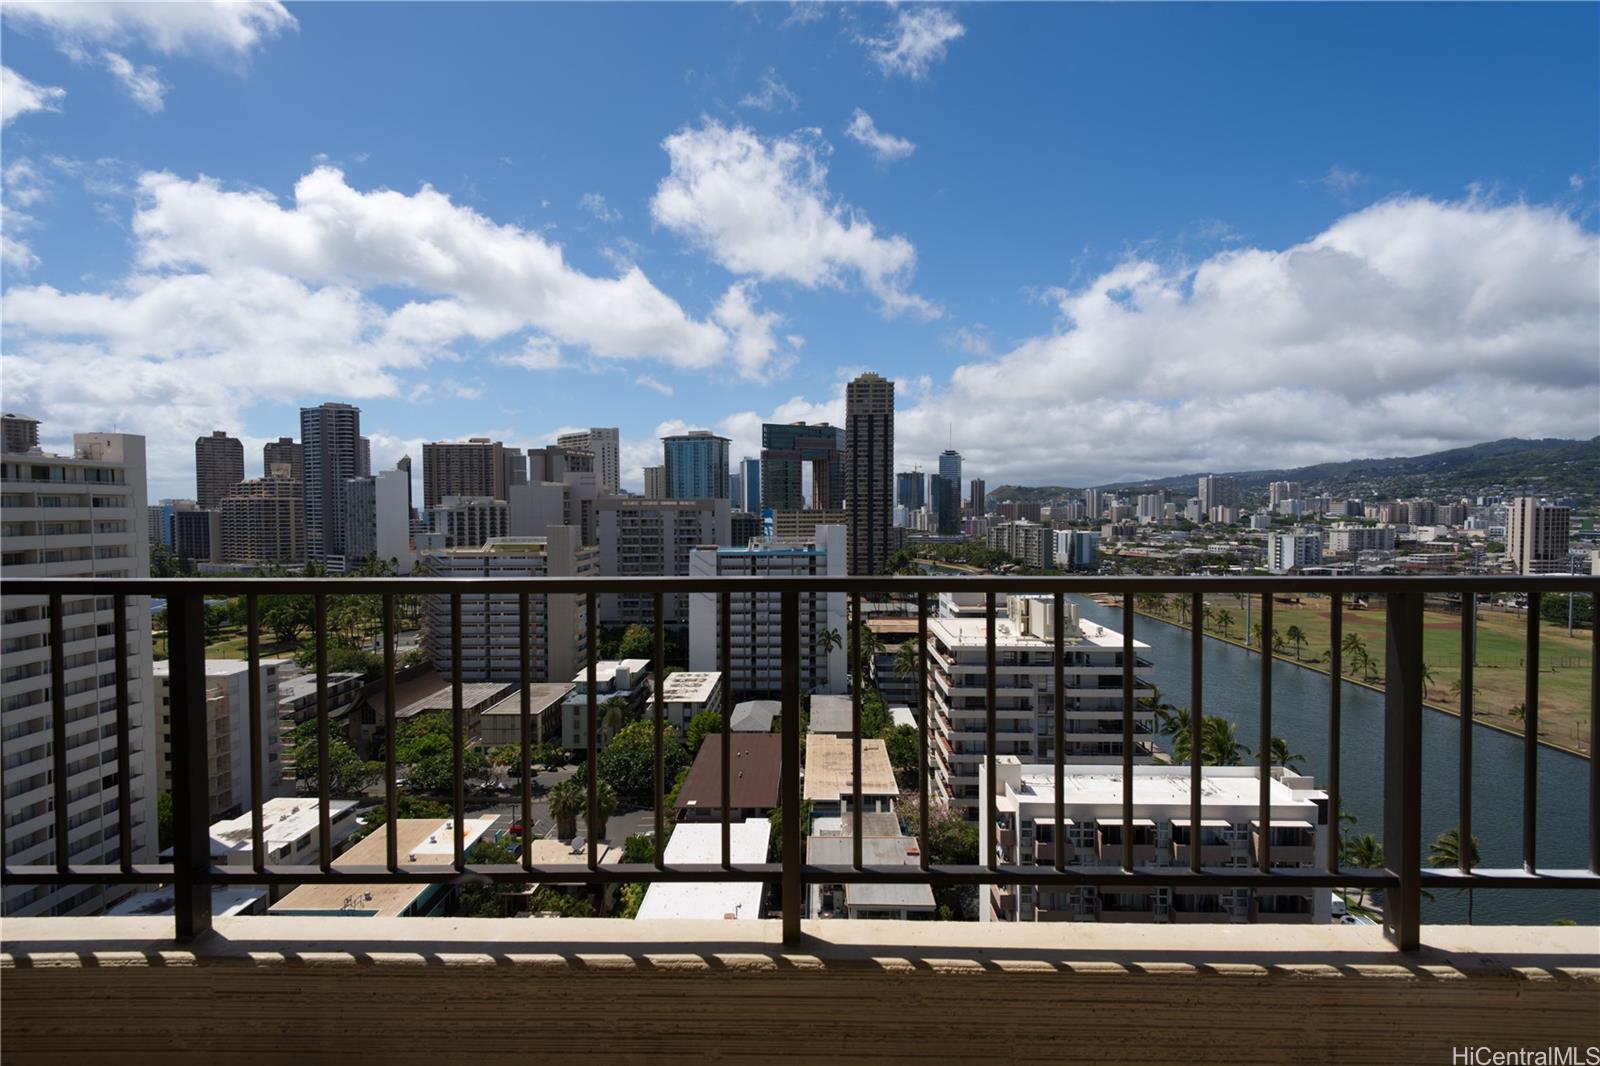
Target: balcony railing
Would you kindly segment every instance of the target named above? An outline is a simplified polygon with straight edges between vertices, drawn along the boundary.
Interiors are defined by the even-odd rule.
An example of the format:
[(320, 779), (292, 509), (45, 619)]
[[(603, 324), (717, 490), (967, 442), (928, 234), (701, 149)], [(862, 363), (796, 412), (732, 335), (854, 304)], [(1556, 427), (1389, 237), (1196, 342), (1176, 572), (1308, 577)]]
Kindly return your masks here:
[[(1273, 896), (1339, 887), (1385, 890), (1385, 934), (1403, 950), (1418, 947), (1420, 902), (1427, 888), (1600, 889), (1600, 781), (1590, 760), (1588, 869), (1543, 869), (1535, 867), (1540, 595), (1600, 589), (1600, 580), (1583, 577), (1003, 577), (954, 575), (918, 577), (377, 578), (16, 579), (5, 583), (6, 607), (25, 606), (20, 597), (43, 597), (49, 605), (56, 862), (4, 867), (4, 882), (23, 885), (172, 884), (178, 938), (193, 939), (212, 926), (212, 888), (227, 885), (374, 884), (424, 885), (756, 881), (781, 885), (783, 939), (797, 942), (807, 885), (820, 884), (991, 885), (992, 898), (1013, 909), (1017, 885), (1053, 890), (1094, 887), (1113, 899), (1100, 914), (1143, 920), (1152, 912), (1116, 910), (1160, 887), (1192, 893), (1249, 888)], [(867, 866), (862, 858), (861, 700), (863, 666), (851, 640), (853, 857), (847, 866), (804, 862), (801, 818), (783, 818), (780, 862), (733, 863), (728, 822), (722, 823), (721, 863), (666, 864), (663, 741), (664, 596), (706, 592), (719, 597), (721, 671), (731, 677), (731, 598), (758, 593), (775, 600), (784, 647), (801, 648), (801, 599), (820, 594), (848, 594), (851, 626), (862, 629), (861, 594), (896, 594), (915, 604), (919, 646), (927, 649), (930, 599), (952, 588), (986, 595), (986, 793), (979, 817), (998, 824), (995, 604), (999, 594), (1053, 594), (1055, 691), (1063, 690), (1065, 594), (1118, 594), (1122, 610), (1122, 804), (1120, 826), (1134, 826), (1135, 691), (1135, 596), (1156, 593), (1188, 595), (1191, 601), (1191, 736), (1201, 734), (1204, 592), (1259, 596), (1262, 630), (1270, 633), (1274, 593), (1313, 592), (1331, 595), (1331, 675), (1340, 677), (1343, 597), (1354, 591), (1387, 595), (1383, 787), (1387, 869), (1341, 869), (1336, 848), (1329, 848), (1324, 868), (1276, 866), (1271, 841), (1272, 656), (1261, 656), (1259, 805), (1253, 868), (1204, 865), (1209, 848), (1187, 848), (1188, 868), (1139, 864), (1152, 850), (1126, 831), (1102, 848), (1110, 866), (1069, 866), (1071, 847), (1036, 851), (1052, 865), (1004, 865), (994, 851), (973, 865), (932, 865), (929, 844), (929, 656), (918, 666), (918, 862), (911, 866)], [(586, 705), (589, 767), (597, 764), (597, 598), (622, 593), (654, 598), (654, 862), (601, 864), (599, 840), (591, 833), (584, 865), (542, 866), (532, 863), (531, 645), (521, 640), (521, 863), (469, 864), (464, 839), (467, 730), (460, 673), (451, 680), (453, 856), (446, 866), (404, 865), (391, 831), (384, 865), (334, 867), (329, 782), (328, 597), (367, 594), (381, 599), (385, 700), (384, 803), (388, 825), (395, 825), (399, 794), (395, 749), (396, 599), (420, 595), (444, 596), (449, 602), (454, 661), (460, 661), (462, 599), (489, 593), (516, 596), (520, 632), (529, 632), (535, 595), (583, 596), (588, 655)], [(1522, 865), (1516, 869), (1475, 868), (1465, 847), (1458, 869), (1425, 869), (1421, 857), (1423, 596), (1452, 593), (1464, 599), (1462, 643), (1469, 650), (1473, 597), (1490, 591), (1528, 595)], [(160, 596), (166, 599), (170, 676), (174, 849), (171, 863), (135, 864), (129, 789), (118, 788), (119, 864), (83, 865), (70, 863), (63, 599), (110, 595), (115, 619), (116, 765), (119, 782), (129, 782), (133, 745), (127, 664), (129, 596)], [(309, 595), (314, 603), (318, 805), (317, 862), (309, 866), (268, 864), (263, 835), (264, 758), (260, 623), (262, 596)], [(245, 599), (252, 862), (248, 868), (213, 864), (209, 839), (203, 602), (218, 595)], [(781, 665), (781, 806), (801, 810), (801, 655), (787, 655)], [(1460, 835), (1471, 840), (1472, 707), (1471, 654), (1463, 655), (1460, 743)], [(1340, 810), (1340, 684), (1329, 685), (1329, 810)], [(1194, 744), (1189, 769), (1190, 825), (1202, 824), (1200, 745)], [(724, 715), (720, 776), (724, 808), (730, 789), (730, 715)], [(598, 773), (586, 774), (588, 824), (598, 824)], [(1305, 920), (1274, 902), (1256, 909), (1281, 921)], [(1068, 825), (1061, 788), (1056, 790), (1054, 824)], [(1062, 702), (1055, 701), (1053, 735), (1066, 734)], [(1600, 687), (1592, 682), (1590, 724), (1593, 732)], [(1063, 774), (1063, 745), (1055, 745), (1055, 773)]]

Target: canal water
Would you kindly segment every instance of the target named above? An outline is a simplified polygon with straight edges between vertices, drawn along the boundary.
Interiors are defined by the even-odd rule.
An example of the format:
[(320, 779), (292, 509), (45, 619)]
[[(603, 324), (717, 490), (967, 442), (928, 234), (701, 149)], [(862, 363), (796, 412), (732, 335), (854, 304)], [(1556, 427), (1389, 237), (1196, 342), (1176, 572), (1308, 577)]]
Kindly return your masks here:
[[(1521, 865), (1522, 738), (1475, 725), (1473, 749), (1473, 829), (1483, 866), (1516, 868)], [(1588, 760), (1541, 745), (1538, 763), (1537, 863), (1543, 868), (1583, 868), (1587, 863)], [(1345, 809), (1358, 817), (1352, 832), (1382, 836), (1383, 697), (1380, 693), (1344, 681), (1342, 695), (1341, 780)], [(1324, 784), (1328, 766), (1328, 705), (1330, 677), (1282, 660), (1272, 667), (1273, 731), (1304, 757), (1302, 768)], [(1259, 736), (1259, 656), (1231, 644), (1206, 638), (1203, 664), (1203, 712), (1233, 720), (1240, 743), (1254, 747)], [(1423, 725), (1423, 846), (1458, 822), (1459, 718), (1427, 709)], [(1472, 917), (1473, 923), (1542, 925), (1564, 918), (1600, 925), (1600, 893), (1573, 891), (1475, 891)], [(1164, 701), (1187, 710), (1190, 690), (1190, 638), (1186, 629), (1140, 616), (1135, 625), (1136, 638), (1151, 646), (1155, 680)], [(1466, 893), (1445, 889), (1424, 903), (1423, 920), (1432, 924), (1467, 921)], [(1082, 617), (1121, 630), (1121, 610), (1074, 596)]]

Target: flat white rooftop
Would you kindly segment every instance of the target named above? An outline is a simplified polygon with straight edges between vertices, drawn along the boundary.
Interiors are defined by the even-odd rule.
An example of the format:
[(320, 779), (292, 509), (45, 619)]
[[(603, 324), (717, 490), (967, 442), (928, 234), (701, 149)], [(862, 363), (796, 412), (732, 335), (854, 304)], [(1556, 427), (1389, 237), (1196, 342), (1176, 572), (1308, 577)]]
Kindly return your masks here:
[[(262, 804), (263, 835), (264, 845), (268, 850), (294, 842), (318, 831), (320, 820), (319, 800), (308, 797), (272, 797)], [(247, 811), (237, 817), (216, 822), (210, 828), (212, 855), (247, 852), (251, 850), (252, 816)], [(329, 800), (330, 822), (337, 821), (340, 816), (357, 806), (354, 800)]]
[(663, 697), (666, 703), (705, 703), (711, 699), (721, 681), (721, 671), (697, 672), (681, 671), (667, 676), (663, 685)]
[[(650, 885), (636, 917), (640, 919), (683, 918), (755, 920), (761, 918), (760, 907), (763, 885), (758, 882), (669, 883), (657, 882)], [(664, 857), (667, 864), (715, 864), (721, 862), (721, 822), (677, 824), (667, 844)], [(764, 818), (730, 823), (730, 857), (735, 864), (765, 862), (767, 855), (771, 824)]]
[[(1107, 818), (1119, 814), (1124, 791), (1121, 769), (1092, 764), (1064, 766), (1063, 804), (1080, 812), (1086, 807), (1100, 807)], [(1137, 766), (1134, 775), (1133, 803), (1144, 816), (1164, 811), (1187, 818), (1190, 798), (1188, 766)], [(1201, 796), (1202, 809), (1213, 813), (1230, 808), (1246, 813), (1259, 810), (1259, 779), (1256, 767), (1202, 767)], [(1013, 796), (1027, 804), (1052, 808), (1055, 801), (1055, 776), (1051, 765), (1023, 764), (1020, 789), (1012, 789)], [(1269, 800), (1275, 817), (1292, 810), (1295, 817), (1315, 817), (1316, 808), (1311, 797), (1322, 794), (1311, 788), (1290, 788), (1276, 778), (1269, 780)]]
[[(946, 645), (981, 649), (986, 647), (986, 620), (980, 615), (930, 618), (929, 626)], [(1090, 621), (1081, 621), (1078, 634), (1068, 633), (1064, 634), (1064, 646), (1071, 650), (1081, 650), (1087, 647), (1117, 651), (1123, 649), (1123, 633)], [(1002, 615), (996, 621), (996, 647), (1011, 650), (1053, 650), (1053, 640), (1019, 632), (1017, 626)], [(1148, 650), (1150, 645), (1135, 638), (1133, 645), (1136, 650)]]

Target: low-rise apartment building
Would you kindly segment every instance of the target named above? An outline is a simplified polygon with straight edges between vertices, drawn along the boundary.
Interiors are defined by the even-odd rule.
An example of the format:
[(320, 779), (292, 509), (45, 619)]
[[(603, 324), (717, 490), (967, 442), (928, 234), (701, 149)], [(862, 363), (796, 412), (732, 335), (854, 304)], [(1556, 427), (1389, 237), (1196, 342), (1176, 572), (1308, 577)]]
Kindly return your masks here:
[(718, 671), (678, 671), (667, 676), (663, 684), (663, 712), (665, 721), (682, 732), (696, 715), (708, 712), (719, 713), (723, 710), (722, 693), (723, 675)]
[[(932, 888), (927, 884), (841, 883), (815, 883), (809, 886), (807, 916), (814, 918), (881, 919), (899, 920), (932, 918), (936, 909)], [(868, 866), (917, 866), (921, 860), (916, 839), (903, 833), (896, 814), (875, 812), (862, 814), (862, 862)], [(814, 865), (847, 866), (854, 862), (853, 818), (846, 817), (815, 818), (807, 844), (807, 862)]]
[[(997, 759), (997, 826), (979, 819), (980, 862), (992, 852), (1003, 865), (1053, 866), (1057, 848), (1065, 850), (1064, 862), (1073, 867), (1120, 867), (1125, 833), (1131, 834), (1135, 866), (1189, 867), (1191, 847), (1200, 847), (1203, 866), (1242, 867), (1257, 866), (1261, 841), (1258, 767), (1202, 767), (1201, 824), (1192, 827), (1188, 766), (1154, 765), (1134, 767), (1132, 825), (1124, 825), (1122, 768), (1085, 764), (1066, 764), (1061, 784), (1065, 823), (1055, 823), (1056, 778), (1053, 764), (1002, 756)], [(1328, 923), (1331, 895), (1323, 889), (1216, 889), (1194, 892), (1170, 887), (1127, 887), (1114, 892), (1090, 886), (1063, 888), (1023, 884), (993, 887), (980, 898), (980, 921), (1098, 921), (1194, 923)], [(1270, 858), (1273, 868), (1323, 867), (1338, 835), (1329, 823), (1328, 798), (1309, 778), (1274, 767), (1269, 785)], [(987, 794), (987, 769), (980, 769), (979, 786)]]
[[(929, 697), (933, 784), (937, 793), (971, 820), (979, 817), (978, 771), (986, 756), (986, 619), (966, 602), (971, 594), (951, 594), (941, 598), (942, 615), (929, 620)], [(996, 754), (1053, 760), (1055, 714), (1053, 600), (1047, 596), (1002, 597), (1003, 613), (996, 621)], [(1077, 762), (1119, 762), (1123, 756), (1123, 634), (1079, 617), (1071, 602), (1064, 605), (1064, 757)], [(1150, 646), (1135, 640), (1135, 760), (1148, 763), (1154, 757), (1154, 710), (1137, 702), (1152, 693), (1153, 663), (1139, 655)]]
[[(229, 817), (245, 807), (250, 799), (251, 776), (249, 731), (250, 701), (248, 664), (245, 660), (205, 659), (205, 667), (210, 815), (214, 818)], [(261, 710), (262, 749), (260, 767), (266, 797), (281, 795), (285, 788), (280, 748), (278, 672), (287, 660), (266, 659), (260, 660), (259, 703)], [(155, 690), (161, 716), (158, 745), (160, 791), (172, 792), (172, 764), (169, 660), (153, 663)]]
[[(598, 738), (597, 746), (603, 747), (617, 731), (615, 726), (607, 723), (604, 705), (613, 699), (620, 698), (626, 702), (625, 719), (634, 721), (646, 714), (646, 703), (652, 692), (651, 662), (647, 659), (599, 660), (595, 666)], [(586, 664), (571, 678), (572, 690), (564, 700), (561, 711), (561, 746), (569, 750), (585, 749), (588, 744), (588, 673)]]

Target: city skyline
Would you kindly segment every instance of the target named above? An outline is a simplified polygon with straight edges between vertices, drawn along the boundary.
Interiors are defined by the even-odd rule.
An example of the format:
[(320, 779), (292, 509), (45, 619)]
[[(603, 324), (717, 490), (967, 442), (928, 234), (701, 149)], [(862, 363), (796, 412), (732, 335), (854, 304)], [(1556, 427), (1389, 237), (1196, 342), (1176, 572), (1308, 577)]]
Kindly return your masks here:
[[(731, 461), (759, 454), (762, 423), (844, 421), (844, 382), (867, 369), (897, 381), (896, 470), (929, 469), (949, 443), (986, 482), (1091, 484), (1209, 470), (1409, 454), (1503, 437), (1594, 436), (1600, 385), (1596, 179), (1594, 8), (1452, 10), (1113, 8), (698, 8), (616, 17), (576, 7), (408, 8), (382, 25), (363, 7), (240, 5), (204, 27), (146, 7), (69, 22), (55, 8), (6, 5), (5, 406), (41, 419), (53, 450), (76, 428), (141, 433), (149, 439), (151, 497), (188, 497), (194, 439), (220, 428), (244, 442), (246, 477), (259, 477), (262, 445), (294, 432), (298, 408), (333, 401), (361, 406), (377, 470), (433, 441), (484, 436), (529, 448), (596, 424), (620, 426), (620, 482), (636, 492), (665, 435), (703, 428), (729, 438)], [(379, 86), (400, 112), (461, 115), (466, 139), (429, 121), (385, 134), (364, 121), (359, 86)], [(472, 73), (435, 59), (464, 39), (531, 52), (532, 63), (481, 57)], [(620, 108), (597, 74), (618, 50), (634, 63)], [(130, 76), (67, 55), (124, 57)], [(1309, 58), (1290, 45), (1310, 34), (1329, 44)], [(516, 263), (511, 296), (495, 278), (503, 262)], [(1276, 99), (1247, 106), (1265, 76)]]

